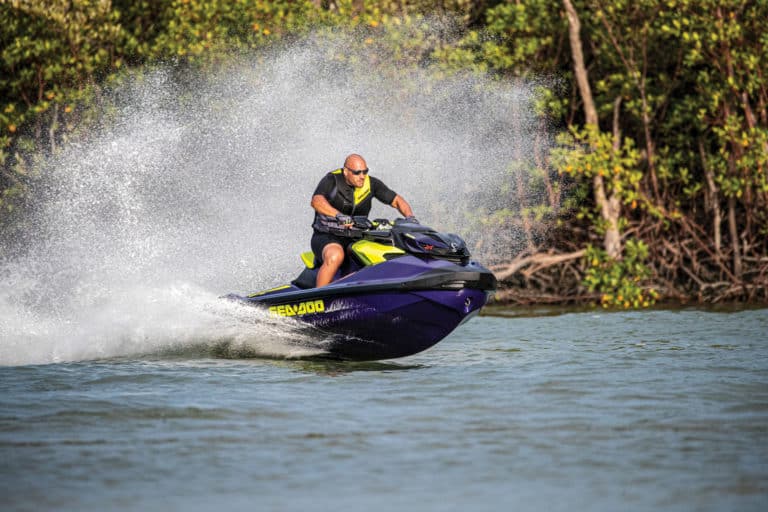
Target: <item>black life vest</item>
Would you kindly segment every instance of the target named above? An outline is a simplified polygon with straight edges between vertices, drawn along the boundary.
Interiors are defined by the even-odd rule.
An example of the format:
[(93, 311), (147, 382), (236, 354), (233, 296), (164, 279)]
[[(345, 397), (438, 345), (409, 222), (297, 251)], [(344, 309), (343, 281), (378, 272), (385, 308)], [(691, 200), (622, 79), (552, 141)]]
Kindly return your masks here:
[[(348, 185), (343, 175), (343, 169), (337, 169), (329, 173), (335, 181), (335, 185), (326, 198), (331, 205), (343, 214), (353, 216), (358, 215), (367, 216), (371, 210), (373, 197), (370, 176), (366, 175), (363, 186), (358, 188)], [(345, 234), (346, 230), (340, 226), (336, 218), (316, 212), (313, 227), (318, 232), (341, 234)]]

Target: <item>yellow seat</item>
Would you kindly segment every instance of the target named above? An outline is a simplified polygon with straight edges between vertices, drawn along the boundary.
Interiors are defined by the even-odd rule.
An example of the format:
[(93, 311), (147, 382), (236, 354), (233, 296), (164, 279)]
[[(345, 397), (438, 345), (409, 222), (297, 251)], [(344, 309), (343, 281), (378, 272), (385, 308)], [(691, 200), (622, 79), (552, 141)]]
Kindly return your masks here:
[(312, 269), (315, 267), (315, 259), (314, 254), (312, 251), (308, 251), (301, 254), (301, 258), (303, 262), (307, 268)]
[(405, 254), (405, 251), (393, 246), (379, 243), (367, 240), (360, 240), (351, 245), (351, 250), (365, 266), (371, 266), (384, 262), (393, 257)]

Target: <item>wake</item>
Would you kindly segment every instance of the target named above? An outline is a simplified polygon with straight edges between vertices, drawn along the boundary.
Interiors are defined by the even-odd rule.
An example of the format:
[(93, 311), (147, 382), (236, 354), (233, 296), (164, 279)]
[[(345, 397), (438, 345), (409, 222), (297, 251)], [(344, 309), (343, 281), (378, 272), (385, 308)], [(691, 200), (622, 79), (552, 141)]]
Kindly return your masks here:
[(297, 321), (270, 316), (265, 310), (230, 301), (188, 284), (176, 284), (162, 288), (149, 288), (141, 286), (121, 290), (93, 301), (79, 309), (70, 309), (51, 315), (15, 306), (6, 300), (0, 303), (3, 342), (0, 346), (0, 365), (41, 364), (151, 355), (189, 355), (231, 358), (258, 357), (297, 358), (321, 355), (325, 352), (323, 337), (307, 331)]

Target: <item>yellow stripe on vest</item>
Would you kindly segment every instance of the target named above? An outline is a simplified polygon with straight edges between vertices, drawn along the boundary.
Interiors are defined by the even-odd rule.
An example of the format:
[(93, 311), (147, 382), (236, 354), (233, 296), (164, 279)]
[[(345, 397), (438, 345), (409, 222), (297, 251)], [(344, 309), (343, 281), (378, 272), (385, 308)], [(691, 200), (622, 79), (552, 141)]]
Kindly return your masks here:
[(371, 191), (370, 182), (370, 178), (366, 174), (363, 186), (359, 188), (355, 188), (354, 193), (354, 201), (355, 205), (359, 204), (363, 201), (370, 195)]

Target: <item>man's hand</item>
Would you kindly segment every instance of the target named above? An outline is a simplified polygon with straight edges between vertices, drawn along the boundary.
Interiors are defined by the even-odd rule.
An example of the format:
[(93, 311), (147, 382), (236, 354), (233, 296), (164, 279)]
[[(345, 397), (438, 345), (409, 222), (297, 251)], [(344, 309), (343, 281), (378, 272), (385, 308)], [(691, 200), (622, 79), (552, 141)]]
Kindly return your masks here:
[(414, 224), (420, 224), (418, 220), (415, 216), (408, 216), (405, 218), (406, 222)]
[(340, 213), (336, 213), (335, 217), (339, 224), (345, 227), (351, 227), (354, 223), (353, 219), (351, 216)]

